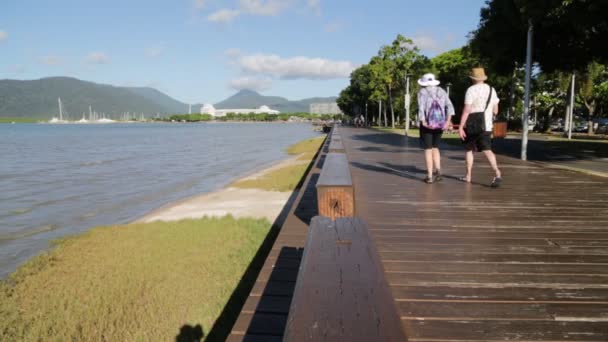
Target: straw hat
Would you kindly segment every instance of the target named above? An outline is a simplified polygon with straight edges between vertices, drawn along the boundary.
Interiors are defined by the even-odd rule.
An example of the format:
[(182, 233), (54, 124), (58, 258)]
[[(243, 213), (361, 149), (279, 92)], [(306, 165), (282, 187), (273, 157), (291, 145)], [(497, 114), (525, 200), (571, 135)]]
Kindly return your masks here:
[(426, 87), (427, 86), (436, 86), (440, 84), (440, 81), (439, 81), (435, 79), (435, 75), (431, 73), (426, 73), (428, 74), (425, 74), (417, 81), (419, 85)]
[(472, 79), (476, 81), (483, 81), (487, 80), (487, 76), (486, 76), (484, 68), (479, 67), (477, 68), (472, 68), (471, 72), (469, 76)]

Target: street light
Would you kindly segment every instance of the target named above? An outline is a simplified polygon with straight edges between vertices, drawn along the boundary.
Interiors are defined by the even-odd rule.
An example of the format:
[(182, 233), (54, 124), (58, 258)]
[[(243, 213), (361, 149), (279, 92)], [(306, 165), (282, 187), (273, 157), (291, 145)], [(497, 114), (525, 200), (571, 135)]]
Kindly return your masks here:
[[(412, 74), (404, 73), (405, 81), (406, 85), (405, 86), (406, 91), (405, 92), (404, 102), (405, 112), (405, 136), (408, 136), (408, 132), (410, 127), (410, 106), (411, 98), (410, 96), (409, 77)], [(403, 54), (409, 49), (413, 48), (413, 45), (405, 42), (401, 42), (400, 47)]]
[(409, 75), (407, 72), (404, 74), (406, 85), (406, 91), (404, 100), (405, 112), (405, 136), (408, 136), (408, 134), (410, 126), (410, 104), (411, 98), (410, 100), (409, 83)]

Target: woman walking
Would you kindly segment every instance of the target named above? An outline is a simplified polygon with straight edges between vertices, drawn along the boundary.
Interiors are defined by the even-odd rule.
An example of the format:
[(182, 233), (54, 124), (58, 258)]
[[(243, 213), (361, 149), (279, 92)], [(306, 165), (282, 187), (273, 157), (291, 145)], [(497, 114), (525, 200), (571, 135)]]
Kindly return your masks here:
[(425, 182), (429, 184), (442, 179), (439, 144), (443, 131), (449, 128), (451, 124), (451, 118), (454, 114), (454, 108), (447, 94), (442, 88), (438, 87), (440, 83), (432, 73), (427, 73), (418, 80), (418, 84), (422, 87), (418, 94), (418, 105), (419, 109), (418, 116), (421, 145), (424, 151), (427, 174)]
[(473, 81), (473, 85), (467, 89), (465, 97), (465, 105), (463, 111), (459, 128), (459, 134), (464, 143), (466, 151), (466, 175), (460, 179), (466, 182), (471, 182), (472, 170), (474, 159), (473, 151), (483, 152), (496, 175), (491, 182), (491, 187), (496, 188), (500, 186), (502, 182), (501, 172), (498, 167), (496, 159), (491, 147), (491, 134), (493, 126), (493, 117), (498, 114), (498, 107), (499, 99), (494, 89), (489, 85), (484, 83), (487, 78), (484, 68), (473, 68), (469, 77)]

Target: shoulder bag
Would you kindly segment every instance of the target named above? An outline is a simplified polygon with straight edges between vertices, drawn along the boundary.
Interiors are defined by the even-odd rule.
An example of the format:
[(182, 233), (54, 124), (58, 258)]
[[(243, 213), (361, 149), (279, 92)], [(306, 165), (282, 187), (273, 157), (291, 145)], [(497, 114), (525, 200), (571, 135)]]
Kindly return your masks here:
[(486, 128), (485, 121), (485, 112), (489, 105), (493, 93), (493, 89), (490, 85), (490, 90), (486, 105), (484, 111), (478, 112), (470, 113), (465, 124), (465, 129), (464, 127), (465, 133), (469, 136), (480, 135), (486, 131), (485, 126)]

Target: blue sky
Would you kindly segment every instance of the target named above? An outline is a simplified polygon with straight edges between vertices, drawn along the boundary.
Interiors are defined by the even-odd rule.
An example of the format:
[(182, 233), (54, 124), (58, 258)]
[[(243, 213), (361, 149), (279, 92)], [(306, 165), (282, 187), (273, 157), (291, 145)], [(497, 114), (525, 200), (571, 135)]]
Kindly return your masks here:
[(152, 86), (183, 102), (216, 103), (243, 88), (255, 89), (263, 94), (299, 99), (316, 96), (334, 96), (348, 84), (348, 74), (355, 66), (368, 62), (381, 45), (390, 43), (399, 33), (413, 39), (429, 57), (465, 44), (467, 34), (476, 28), (484, 0), (380, 0), (374, 1), (352, 0), (170, 0), (1, 0), (0, 5), (0, 79), (33, 79), (51, 76), (69, 76), (95, 82), (124, 86)]

